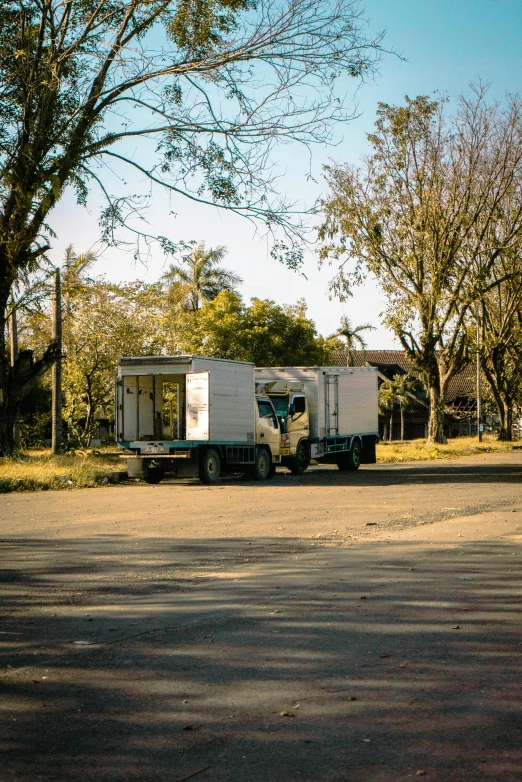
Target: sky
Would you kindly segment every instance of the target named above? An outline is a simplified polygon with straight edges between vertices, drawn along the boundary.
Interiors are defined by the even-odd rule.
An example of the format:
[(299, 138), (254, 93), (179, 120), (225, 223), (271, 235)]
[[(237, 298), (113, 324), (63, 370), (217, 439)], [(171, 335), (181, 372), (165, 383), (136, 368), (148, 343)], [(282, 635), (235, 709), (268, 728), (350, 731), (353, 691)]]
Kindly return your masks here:
[[(522, 59), (520, 53), (522, 34), (522, 0), (366, 0), (366, 15), (374, 32), (387, 31), (382, 45), (402, 56), (384, 55), (374, 82), (360, 87), (354, 95), (358, 117), (348, 124), (335, 129), (336, 146), (314, 148), (311, 162), (299, 148), (283, 147), (278, 163), (282, 176), (281, 188), (293, 198), (298, 197), (310, 206), (326, 189), (321, 168), (330, 161), (356, 163), (367, 151), (366, 133), (372, 131), (378, 101), (399, 105), (404, 98), (439, 91), (454, 95), (469, 89), (470, 84), (480, 79), (491, 84), (490, 95), (501, 98), (506, 92), (522, 91)], [(347, 315), (354, 324), (371, 323), (377, 330), (365, 333), (369, 349), (391, 349), (400, 347), (390, 332), (383, 328), (380, 316), (386, 303), (375, 280), (369, 280), (344, 303), (329, 298), (328, 283), (335, 270), (326, 266), (319, 269), (317, 257), (310, 253), (306, 256), (301, 276), (286, 269), (270, 257), (270, 241), (243, 218), (182, 199), (171, 205), (167, 196), (157, 192), (146, 228), (176, 240), (204, 240), (208, 248), (223, 244), (229, 250), (223, 265), (239, 274), (244, 280), (239, 291), (247, 301), (254, 296), (289, 305), (304, 297), (308, 305), (308, 314), (316, 323), (319, 333), (328, 336), (338, 328), (341, 316)], [(77, 206), (67, 193), (57, 206), (51, 222), (57, 235), (50, 257), (58, 263), (66, 246), (72, 243), (78, 253), (96, 245), (98, 234), (98, 200), (91, 199), (87, 210)], [(131, 253), (111, 248), (103, 252), (95, 270), (115, 281), (141, 279), (152, 282), (164, 271), (165, 259), (158, 247), (145, 264), (133, 261)]]

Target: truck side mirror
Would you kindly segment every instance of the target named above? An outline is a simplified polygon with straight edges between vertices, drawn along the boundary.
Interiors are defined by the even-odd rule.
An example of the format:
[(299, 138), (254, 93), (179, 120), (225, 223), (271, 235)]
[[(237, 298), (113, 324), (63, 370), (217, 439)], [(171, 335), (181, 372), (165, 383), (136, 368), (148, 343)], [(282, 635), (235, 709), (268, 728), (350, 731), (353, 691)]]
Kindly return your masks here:
[(294, 404), (291, 404), (288, 409), (288, 416), (291, 417), (295, 414), (295, 408)]

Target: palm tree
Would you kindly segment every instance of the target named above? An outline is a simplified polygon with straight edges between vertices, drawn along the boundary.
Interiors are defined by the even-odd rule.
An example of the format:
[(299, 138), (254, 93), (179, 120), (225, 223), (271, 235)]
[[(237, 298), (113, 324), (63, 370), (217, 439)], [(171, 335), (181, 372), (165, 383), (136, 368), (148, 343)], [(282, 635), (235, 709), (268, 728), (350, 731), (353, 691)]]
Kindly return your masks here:
[(376, 328), (370, 324), (364, 324), (353, 327), (351, 321), (346, 315), (341, 318), (341, 327), (337, 330), (336, 335), (345, 339), (347, 356), (346, 361), (346, 366), (353, 364), (354, 356), (354, 351), (357, 349), (365, 350), (367, 345), (360, 333), (367, 330), (376, 330)]
[(390, 417), (389, 422), (389, 431), (388, 440), (392, 441), (393, 414), (395, 405), (398, 404), (400, 409), (401, 431), (399, 440), (404, 441), (404, 413), (411, 405), (415, 398), (415, 393), (419, 387), (419, 381), (414, 377), (408, 374), (397, 375), (391, 380), (386, 381), (381, 384), (379, 391), (379, 409), (382, 414), (389, 413)]
[(71, 303), (75, 296), (85, 285), (86, 273), (99, 257), (94, 250), (90, 250), (77, 256), (74, 250), (73, 245), (69, 245), (65, 250), (64, 259), (61, 268), (61, 282), (64, 295), (64, 304), (65, 316), (70, 315)]
[(180, 264), (171, 264), (166, 273), (162, 276), (161, 281), (171, 287), (175, 285), (182, 286), (186, 292), (186, 302), (187, 308), (193, 311), (199, 310), (203, 302), (213, 300), (222, 291), (236, 291), (236, 286), (244, 281), (232, 271), (219, 266), (227, 251), (225, 247), (220, 246), (206, 250), (204, 242), (198, 242), (189, 253), (183, 256)]
[(404, 412), (410, 407), (415, 399), (415, 393), (419, 386), (419, 381), (414, 377), (408, 374), (396, 375), (392, 381), (394, 397), (394, 401), (399, 404), (401, 420), (401, 434), (400, 439), (404, 442)]
[(395, 394), (392, 380), (387, 380), (380, 385), (379, 390), (379, 411), (383, 416), (389, 413), (388, 436), (388, 440), (390, 443), (392, 439), (393, 419), (393, 414), (395, 402)]
[(60, 355), (54, 363), (52, 369), (52, 445), (51, 452), (55, 455), (59, 453), (62, 447), (62, 362), (63, 356), (62, 349), (63, 331), (62, 326), (63, 320), (62, 289), (65, 297), (65, 314), (71, 316), (71, 299), (85, 284), (85, 274), (87, 270), (97, 259), (96, 253), (92, 250), (80, 255), (76, 254), (71, 244), (66, 249), (62, 269), (57, 268), (54, 273), (53, 319), (53, 338), (57, 345)]

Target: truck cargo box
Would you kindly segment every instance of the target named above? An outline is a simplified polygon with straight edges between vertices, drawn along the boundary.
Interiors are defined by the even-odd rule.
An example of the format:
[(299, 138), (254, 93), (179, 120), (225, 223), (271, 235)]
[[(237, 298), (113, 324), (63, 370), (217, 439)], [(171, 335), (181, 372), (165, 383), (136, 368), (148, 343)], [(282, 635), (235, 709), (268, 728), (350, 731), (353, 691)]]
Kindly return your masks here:
[(304, 391), (309, 403), (310, 429), (309, 434), (311, 442), (328, 437), (350, 435), (373, 435), (378, 436), (378, 392), (377, 369), (372, 367), (278, 367), (276, 368), (255, 368), (256, 387), (259, 393), (282, 393), (296, 391)]
[(253, 444), (255, 436), (255, 408), (254, 367), (251, 363), (194, 356), (176, 356), (172, 357), (132, 357), (119, 359), (116, 386), (116, 429), (118, 442), (129, 447), (131, 443), (147, 441), (162, 442), (189, 441)]

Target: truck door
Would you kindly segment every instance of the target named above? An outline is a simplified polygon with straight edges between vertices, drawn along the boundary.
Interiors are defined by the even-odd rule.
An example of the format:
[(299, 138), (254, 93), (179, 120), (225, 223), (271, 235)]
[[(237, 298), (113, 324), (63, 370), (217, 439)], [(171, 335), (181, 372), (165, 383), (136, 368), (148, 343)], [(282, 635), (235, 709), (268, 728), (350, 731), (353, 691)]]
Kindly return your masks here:
[(339, 375), (326, 375), (325, 376), (325, 431), (326, 435), (335, 435), (339, 434), (338, 412), (338, 385)]
[(304, 438), (309, 438), (309, 418), (307, 400), (305, 394), (294, 394), (290, 396), (289, 413), (287, 423), (287, 430), (291, 455), (295, 455), (299, 442)]
[(270, 401), (266, 400), (258, 399), (257, 404), (256, 439), (256, 444), (269, 446), (273, 457), (280, 455), (280, 429), (277, 417), (274, 409)]
[(209, 372), (186, 374), (186, 434), (187, 440), (209, 440), (210, 393)]

